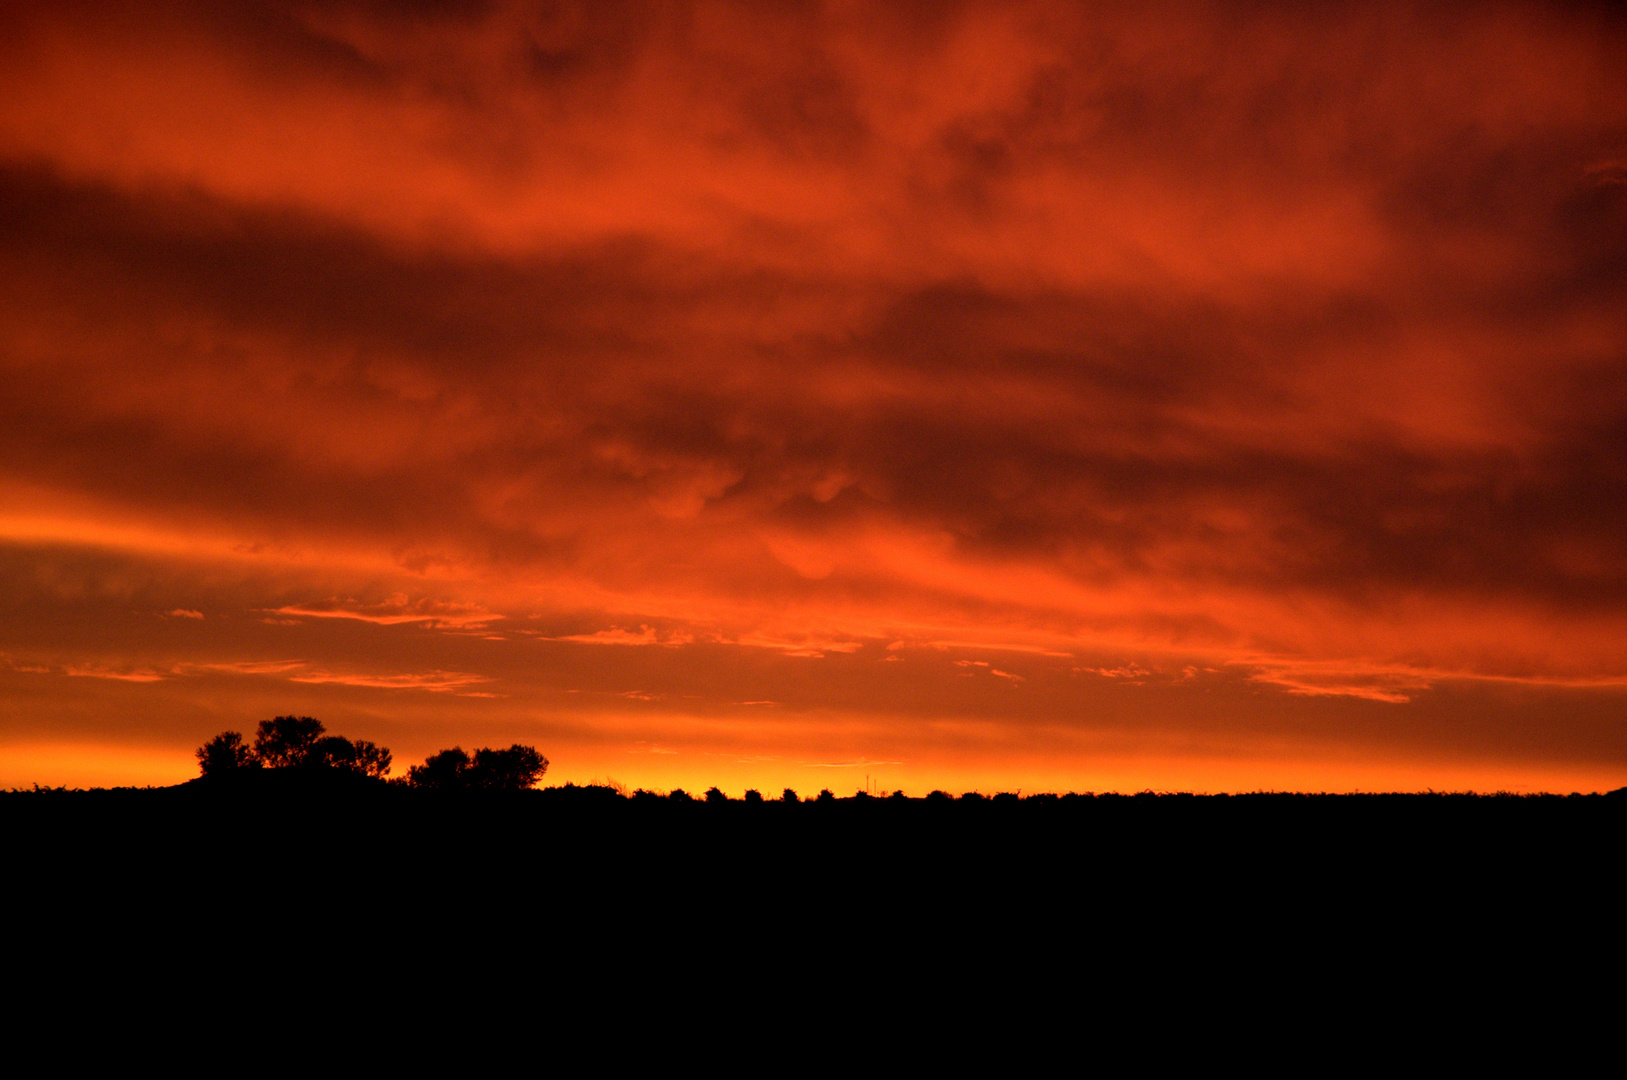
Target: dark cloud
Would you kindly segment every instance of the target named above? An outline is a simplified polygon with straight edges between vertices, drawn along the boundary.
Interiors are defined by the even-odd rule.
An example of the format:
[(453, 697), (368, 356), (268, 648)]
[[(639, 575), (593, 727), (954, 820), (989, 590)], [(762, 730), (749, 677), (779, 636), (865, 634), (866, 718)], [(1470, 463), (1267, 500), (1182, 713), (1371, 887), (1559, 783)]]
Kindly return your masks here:
[[(9, 10), (0, 146), (0, 520), (20, 593), (3, 630), (15, 672), (171, 695), (201, 679), (298, 680), (254, 665), (289, 660), (356, 709), (369, 693), (459, 695), (456, 725), (545, 704), (581, 717), (581, 745), (678, 743), (682, 715), (719, 725), (695, 745), (747, 745), (730, 703), (772, 701), (806, 725), (785, 746), (860, 727), (892, 756), (939, 718), (989, 726), (983, 746), (1039, 747), (1049, 717), (1063, 758), (1091, 741), (1157, 754), (1128, 730), (1155, 713), (1160, 740), (1339, 742), (1379, 704), (1427, 717), (1372, 744), (1377, 755), (1478, 753), (1453, 680), (1617, 694), (1626, 566), (1627, 156), (1627, 27), (1602, 8), (1184, 4), (1123, 10), (1062, 5), (185, 5)], [(1228, 672), (1215, 714), (1177, 688), (1181, 667)], [(1590, 720), (1552, 738), (1577, 760), (1618, 752)], [(91, 594), (154, 614), (151, 629), (74, 614)], [(931, 652), (943, 640), (1041, 649), (1048, 661)], [(517, 642), (528, 618), (557, 621), (522, 658), (477, 635)], [(1149, 678), (1108, 681), (1116, 706), (1070, 671), (1131, 671)], [(1487, 729), (1483, 754), (1519, 758), (1533, 747)], [(493, 621), (415, 618), (433, 611), (490, 613)]]

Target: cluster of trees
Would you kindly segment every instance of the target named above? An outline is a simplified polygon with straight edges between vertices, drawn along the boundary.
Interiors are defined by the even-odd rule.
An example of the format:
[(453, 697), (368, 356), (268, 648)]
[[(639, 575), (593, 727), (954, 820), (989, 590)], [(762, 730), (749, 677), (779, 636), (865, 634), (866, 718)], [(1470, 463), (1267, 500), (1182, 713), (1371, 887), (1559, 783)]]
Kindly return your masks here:
[(533, 747), (515, 744), (506, 749), (480, 748), (471, 755), (458, 747), (441, 751), (427, 758), (423, 765), (408, 768), (407, 784), (414, 787), (441, 790), (520, 790), (531, 787), (541, 778), (550, 763)]
[(246, 743), (242, 734), (234, 731), (223, 732), (196, 750), (202, 776), (207, 776), (243, 769), (274, 768), (331, 768), (383, 779), (391, 767), (391, 751), (366, 740), (352, 740), (336, 735), (327, 735), (321, 722), (311, 717), (282, 716), (260, 723), (252, 746)]
[[(203, 777), (250, 769), (332, 769), (383, 779), (391, 769), (391, 751), (368, 741), (327, 734), (321, 722), (311, 717), (284, 716), (261, 722), (251, 746), (238, 731), (223, 732), (195, 750)], [(423, 765), (410, 767), (406, 778), (393, 781), (413, 787), (440, 790), (524, 790), (537, 784), (550, 763), (534, 747), (515, 744), (506, 749), (480, 748), (471, 755), (458, 746), (430, 756)]]

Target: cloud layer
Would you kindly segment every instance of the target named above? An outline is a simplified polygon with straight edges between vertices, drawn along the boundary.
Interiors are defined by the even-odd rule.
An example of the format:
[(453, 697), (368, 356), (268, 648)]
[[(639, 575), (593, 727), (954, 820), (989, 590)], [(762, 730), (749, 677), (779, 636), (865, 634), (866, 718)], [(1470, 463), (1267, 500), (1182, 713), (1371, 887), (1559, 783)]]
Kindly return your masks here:
[[(320, 715), (398, 724), (402, 744), (427, 751), (488, 726), (580, 746), (585, 769), (677, 777), (842, 760), (886, 762), (899, 778), (1081, 776), (1115, 753), (1160, 783), (1159, 761), (1260, 761), (1246, 777), (1382, 776), (1607, 777), (1627, 763), (1621, 716), (1627, 588), (1627, 23), (1592, 5), (1387, 5), (1348, 11), (1268, 4), (401, 5), (273, 4), (7, 7), (0, 36), (0, 569), (8, 588), (0, 641), (12, 708), (0, 736), (20, 744), (174, 745), (182, 751), (223, 717), (246, 728), (275, 694), (331, 693)], [(217, 681), (168, 721), (150, 717), (151, 699), (209, 673)], [(409, 722), (405, 698), (460, 702), (455, 714)]]

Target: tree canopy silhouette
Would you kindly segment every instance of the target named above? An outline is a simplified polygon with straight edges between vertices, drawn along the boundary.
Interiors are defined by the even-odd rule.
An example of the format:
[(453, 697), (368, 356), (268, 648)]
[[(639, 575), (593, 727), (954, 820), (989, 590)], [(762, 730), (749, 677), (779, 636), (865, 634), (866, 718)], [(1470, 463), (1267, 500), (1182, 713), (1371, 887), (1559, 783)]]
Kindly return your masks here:
[(474, 790), (515, 791), (531, 788), (538, 782), (548, 767), (549, 761), (532, 746), (515, 744), (505, 749), (479, 748), (472, 756), (459, 747), (443, 750), (428, 757), (423, 765), (408, 768), (407, 782), (410, 786), (436, 790)]
[(263, 766), (271, 768), (295, 767), (306, 764), (317, 742), (323, 735), (325, 729), (321, 722), (311, 717), (283, 716), (260, 722), (254, 744), (254, 753)]
[(341, 736), (327, 735), (321, 722), (311, 717), (283, 716), (260, 722), (252, 747), (245, 744), (242, 734), (234, 731), (222, 732), (196, 750), (202, 776), (214, 776), (238, 770), (264, 768), (278, 769), (289, 768), (331, 769), (378, 778), (386, 777), (391, 767), (391, 752), (366, 739), (353, 741)]
[(367, 740), (352, 741), (341, 736), (327, 736), (317, 741), (308, 752), (306, 759), (307, 765), (342, 769), (380, 778), (388, 773), (391, 763), (391, 752)]
[(238, 769), (260, 768), (261, 763), (250, 746), (245, 743), (241, 733), (226, 730), (195, 750), (200, 766), (201, 775), (215, 775)]
[(407, 782), (412, 787), (439, 790), (460, 790), (466, 788), (465, 774), (471, 764), (469, 755), (459, 747), (440, 751), (428, 757), (423, 765), (408, 767)]

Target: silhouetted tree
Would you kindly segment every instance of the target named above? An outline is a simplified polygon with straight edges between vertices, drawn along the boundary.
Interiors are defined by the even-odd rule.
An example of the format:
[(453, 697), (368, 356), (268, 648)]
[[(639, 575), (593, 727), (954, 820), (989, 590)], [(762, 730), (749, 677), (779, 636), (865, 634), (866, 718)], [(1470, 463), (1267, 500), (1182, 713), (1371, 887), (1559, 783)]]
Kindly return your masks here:
[(821, 789), (816, 800), (817, 802), (826, 803), (834, 801), (834, 794), (828, 789)]
[(195, 751), (200, 767), (202, 776), (216, 775), (233, 770), (259, 767), (260, 762), (239, 732), (229, 731), (217, 735)]
[(410, 786), (438, 790), (456, 790), (464, 787), (464, 774), (470, 763), (469, 755), (458, 746), (432, 754), (422, 766), (413, 766), (408, 769), (407, 781)]
[(705, 791), (705, 800), (709, 803), (717, 803), (728, 802), (727, 797), (718, 787), (714, 786)]
[(265, 766), (271, 768), (293, 767), (305, 764), (311, 752), (324, 733), (324, 726), (316, 718), (285, 716), (261, 722), (258, 727), (253, 750), (255, 757)]
[(319, 738), (306, 752), (300, 764), (306, 767), (323, 767), (349, 769), (354, 761), (356, 754), (355, 746), (349, 739), (337, 735)]
[(748, 789), (744, 795), (744, 801), (749, 804), (761, 804), (764, 800), (760, 792), (754, 789)]
[(260, 722), (252, 748), (246, 745), (240, 732), (223, 732), (196, 750), (202, 775), (214, 775), (236, 769), (267, 768), (304, 768), (337, 769), (382, 779), (391, 767), (391, 751), (367, 740), (353, 741), (340, 736), (325, 736), (322, 722), (310, 717), (283, 716)]
[(476, 751), (468, 771), (471, 787), (490, 790), (523, 790), (533, 787), (545, 772), (549, 763), (533, 746), (515, 744), (506, 749), (482, 748)]
[(341, 769), (363, 775), (383, 778), (389, 770), (392, 756), (388, 750), (366, 740), (352, 741), (341, 736), (328, 736), (318, 740), (307, 753), (302, 764), (307, 767), (324, 767)]
[(788, 803), (795, 803), (800, 801), (796, 791), (788, 787), (783, 790), (781, 797), (781, 801)]
[(357, 740), (353, 743), (355, 750), (355, 769), (365, 775), (382, 778), (388, 774), (392, 764), (392, 756), (389, 750), (367, 740)]
[(671, 790), (667, 797), (669, 802), (684, 803), (691, 803), (694, 801), (692, 796), (688, 794), (685, 790), (681, 788)]
[(438, 752), (427, 759), (423, 765), (409, 768), (407, 780), (410, 786), (443, 790), (525, 790), (535, 785), (547, 769), (549, 761), (533, 747), (515, 743), (507, 749), (480, 748), (471, 756), (458, 747)]

